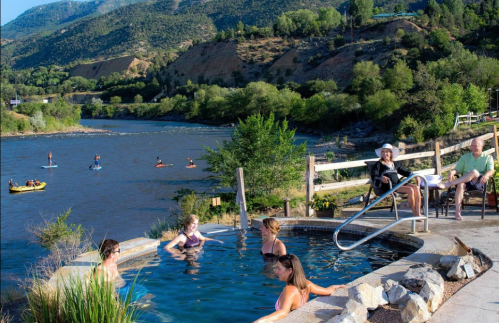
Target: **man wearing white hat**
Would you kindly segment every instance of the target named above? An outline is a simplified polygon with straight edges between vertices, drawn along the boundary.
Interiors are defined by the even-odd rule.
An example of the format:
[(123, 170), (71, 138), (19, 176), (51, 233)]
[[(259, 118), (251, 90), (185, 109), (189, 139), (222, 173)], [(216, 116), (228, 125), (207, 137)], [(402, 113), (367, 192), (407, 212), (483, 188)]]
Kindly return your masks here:
[[(456, 220), (463, 220), (461, 213), (461, 203), (463, 199), (465, 191), (478, 190), (482, 190), (490, 177), (494, 174), (493, 156), (487, 155), (482, 152), (484, 144), (483, 139), (479, 138), (472, 139), (471, 147), (471, 152), (461, 156), (455, 168), (449, 172), (448, 178), (448, 182), (436, 184), (441, 189), (447, 189), (452, 186), (456, 185), (455, 200), (455, 205), (456, 211), (455, 216)], [(459, 173), (465, 174), (455, 180), (451, 180)]]
[[(408, 170), (404, 168), (398, 163), (392, 161), (397, 158), (399, 154), (399, 149), (389, 144), (384, 144), (381, 148), (375, 149), (375, 153), (380, 159), (373, 167), (371, 175), (375, 192), (378, 196), (390, 190), (390, 181), (392, 188), (400, 182), (398, 175), (400, 175), (407, 177), (413, 174)], [(413, 212), (414, 216), (421, 216), (421, 195), (419, 187), (419, 180), (417, 177), (417, 185), (408, 183), (398, 189), (397, 192), (407, 194), (408, 203)]]

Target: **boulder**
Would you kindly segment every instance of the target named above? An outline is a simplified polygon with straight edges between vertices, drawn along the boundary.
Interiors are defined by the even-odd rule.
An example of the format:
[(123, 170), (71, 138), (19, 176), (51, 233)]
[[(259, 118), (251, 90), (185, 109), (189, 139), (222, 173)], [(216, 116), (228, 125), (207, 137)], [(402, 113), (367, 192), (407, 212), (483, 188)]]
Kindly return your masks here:
[(334, 317), (326, 322), (327, 323), (358, 323), (355, 319), (355, 314), (351, 313), (347, 313), (345, 314), (341, 314)]
[(424, 300), (427, 304), (428, 308), (429, 311), (433, 313), (434, 312), (439, 308), (443, 301), (444, 294), (444, 290), (437, 285), (430, 282), (426, 282), (426, 283), (423, 287), (423, 288), (419, 294)]
[(449, 271), (447, 274), (447, 277), (452, 280), (456, 281), (461, 280), (467, 278), (466, 273), (463, 267), (465, 263), (463, 259), (459, 259)]
[(444, 285), (444, 281), (440, 274), (431, 267), (433, 266), (426, 264), (417, 265), (411, 266), (399, 283), (408, 289), (412, 291), (417, 290), (423, 287), (426, 281), (428, 281), (438, 285), (443, 289)]
[(336, 316), (332, 319), (326, 323), (364, 323), (367, 319), (367, 310), (366, 306), (352, 299), (350, 299), (346, 304), (341, 314)]
[(425, 302), (422, 297), (416, 294), (409, 294), (409, 300), (403, 310), (402, 308), (401, 314), (402, 322), (407, 323), (422, 323), (427, 321), (430, 319), (431, 315), (428, 310), (427, 304)]
[(393, 286), (387, 294), (388, 298), (390, 304), (394, 304), (401, 305), (405, 306), (405, 305), (409, 299), (408, 296), (411, 292), (402, 286), (398, 284)]
[(398, 285), (400, 284), (396, 281), (389, 279), (385, 282), (384, 287), (384, 291), (388, 293), (388, 292), (394, 285)]
[(367, 307), (368, 310), (373, 310), (382, 305), (388, 304), (388, 298), (384, 290), (382, 285), (377, 286), (376, 288), (366, 283), (363, 283), (356, 286), (349, 288), (348, 292), (349, 298), (353, 299)]
[(458, 257), (456, 256), (451, 255), (447, 255), (442, 257), (441, 257), (438, 264), (440, 268), (444, 268), (442, 269), (448, 270), (458, 261)]

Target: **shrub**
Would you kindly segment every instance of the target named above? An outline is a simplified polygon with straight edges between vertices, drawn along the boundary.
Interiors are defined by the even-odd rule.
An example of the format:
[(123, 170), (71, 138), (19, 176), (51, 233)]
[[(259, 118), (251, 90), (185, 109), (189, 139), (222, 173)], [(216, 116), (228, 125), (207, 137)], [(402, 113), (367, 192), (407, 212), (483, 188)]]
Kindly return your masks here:
[(57, 241), (67, 237), (75, 235), (80, 238), (85, 230), (79, 225), (73, 224), (67, 225), (66, 221), (71, 212), (71, 208), (68, 208), (68, 210), (62, 214), (60, 214), (54, 222), (52, 219), (44, 220), (44, 224), (41, 226), (32, 226), (28, 227), (28, 231), (34, 234), (38, 239), (38, 241), (42, 246), (50, 248)]
[(319, 195), (315, 194), (313, 196), (312, 202), (310, 203), (310, 207), (317, 211), (326, 211), (328, 210), (335, 211), (338, 207), (335, 196), (331, 195), (317, 196)]
[(40, 111), (36, 111), (33, 116), (34, 117), (28, 117), (30, 123), (31, 123), (35, 130), (42, 130), (46, 128), (46, 123), (43, 117), (43, 113)]

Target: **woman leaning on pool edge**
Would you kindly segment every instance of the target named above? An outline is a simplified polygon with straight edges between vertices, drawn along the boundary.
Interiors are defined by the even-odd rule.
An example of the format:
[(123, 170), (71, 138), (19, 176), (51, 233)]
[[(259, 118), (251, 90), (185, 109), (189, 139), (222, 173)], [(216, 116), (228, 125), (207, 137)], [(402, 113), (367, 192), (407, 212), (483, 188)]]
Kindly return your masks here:
[(333, 295), (336, 289), (341, 288), (345, 288), (348, 286), (342, 285), (334, 285), (324, 288), (314, 284), (306, 279), (301, 263), (297, 256), (291, 254), (287, 254), (279, 257), (277, 264), (276, 274), (279, 276), (279, 280), (286, 282), (286, 286), (284, 288), (275, 305), (276, 312), (254, 321), (254, 323), (266, 323), (275, 321), (286, 317), (289, 313), (305, 304), (308, 300), (310, 293), (323, 296), (328, 296)]
[(195, 214), (191, 214), (185, 217), (184, 224), (184, 230), (166, 245), (164, 249), (168, 251), (173, 251), (176, 246), (187, 248), (200, 246), (200, 241), (216, 241), (223, 244), (223, 241), (209, 238), (205, 237), (198, 231), (198, 227), (199, 219)]

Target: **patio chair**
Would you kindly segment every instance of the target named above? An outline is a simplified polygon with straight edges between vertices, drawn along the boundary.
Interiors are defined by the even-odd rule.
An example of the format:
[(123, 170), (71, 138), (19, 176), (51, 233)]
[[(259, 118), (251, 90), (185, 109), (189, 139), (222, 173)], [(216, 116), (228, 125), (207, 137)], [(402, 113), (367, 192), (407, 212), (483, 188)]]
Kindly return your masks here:
[[(464, 196), (461, 205), (461, 209), (464, 210), (466, 206), (475, 206), (482, 207), (481, 215), (481, 219), (484, 219), (485, 207), (487, 196), (486, 197), (488, 183), (486, 183), (483, 190), (478, 190), (468, 191), (464, 192)], [(449, 205), (454, 202), (455, 204), (455, 189), (449, 188), (447, 191), (446, 205), (446, 209), (445, 213), (446, 217), (448, 215)], [(496, 212), (499, 212), (498, 198), (497, 197), (495, 182), (492, 179), (492, 184), (493, 192), (496, 203)], [(480, 204), (473, 203), (469, 203), (470, 198), (481, 198), (482, 200)]]

